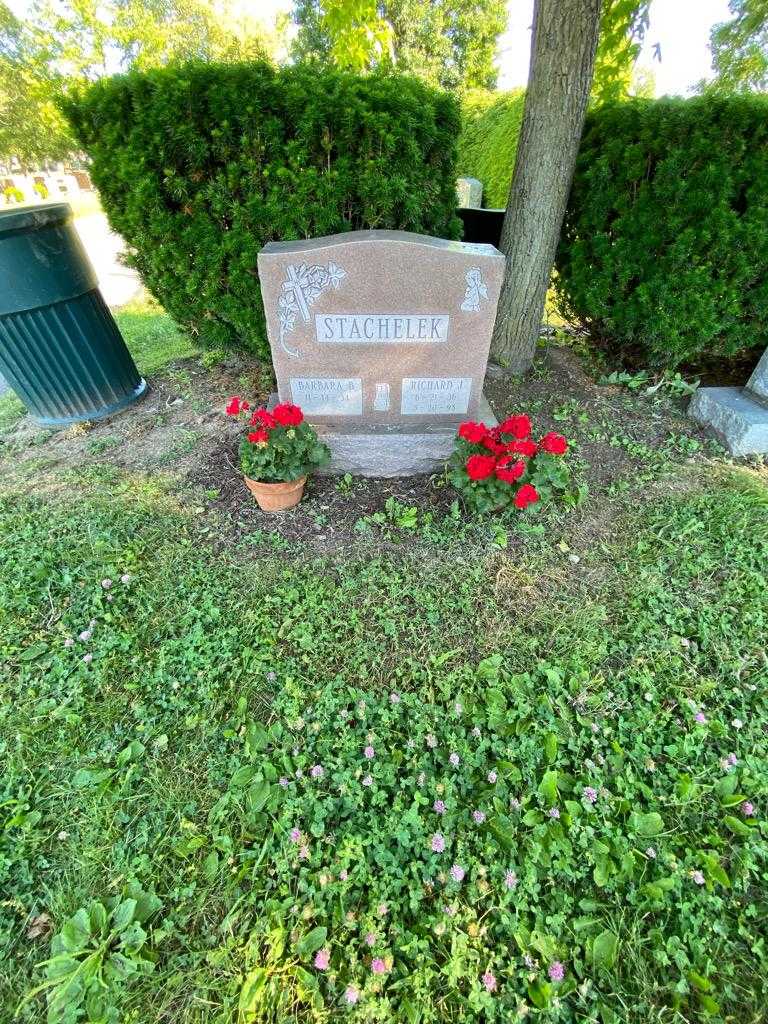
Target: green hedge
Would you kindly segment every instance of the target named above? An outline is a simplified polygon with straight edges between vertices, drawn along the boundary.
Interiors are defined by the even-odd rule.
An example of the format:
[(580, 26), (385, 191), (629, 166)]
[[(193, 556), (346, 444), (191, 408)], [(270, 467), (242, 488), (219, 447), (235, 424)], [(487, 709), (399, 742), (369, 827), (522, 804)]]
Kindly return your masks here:
[(264, 63), (226, 64), (205, 63), (176, 66), (106, 79), (71, 95), (63, 104), (76, 136), (93, 161), (92, 174), (111, 224), (135, 250), (134, 262), (148, 288), (178, 322), (212, 345), (240, 344), (264, 355), (267, 351), (256, 255), (268, 240), (304, 238), (363, 228), (401, 229), (446, 237), (460, 237), (460, 223), (455, 215), (455, 143), (460, 126), (458, 106), (451, 97), (412, 78), (374, 75), (363, 77), (299, 66), (277, 70)]
[(588, 114), (557, 259), (556, 287), (563, 313), (588, 325), (608, 350), (631, 363), (669, 367), (735, 357), (768, 344), (768, 97), (754, 95), (729, 98), (702, 97), (691, 99), (636, 100), (606, 106)]
[(483, 206), (491, 208), (506, 208), (522, 121), (525, 95), (525, 90), (519, 89), (503, 93), (495, 93), (479, 90), (468, 93), (462, 107), (462, 128), (458, 148), (458, 175), (477, 177), (484, 185)]

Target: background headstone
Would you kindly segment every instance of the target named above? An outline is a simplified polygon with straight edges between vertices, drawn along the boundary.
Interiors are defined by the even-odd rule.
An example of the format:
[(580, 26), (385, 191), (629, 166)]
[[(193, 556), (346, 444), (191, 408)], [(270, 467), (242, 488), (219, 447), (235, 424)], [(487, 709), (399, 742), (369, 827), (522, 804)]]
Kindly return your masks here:
[(467, 419), (489, 419), (493, 416), (481, 395), (505, 258), (493, 246), (468, 244), (395, 231), (361, 231), (302, 241), (269, 243), (257, 257), (279, 400), (299, 404), (330, 446), (333, 458), (328, 471), (373, 476), (392, 476), (433, 471), (450, 455), (457, 424)]
[(702, 425), (711, 428), (733, 456), (741, 456), (768, 453), (768, 349), (766, 349), (744, 388), (728, 387), (698, 388), (691, 401), (688, 410), (689, 416)]
[(483, 185), (480, 180), (472, 177), (462, 177), (457, 179), (457, 194), (458, 206), (464, 208), (480, 208), (482, 205), (483, 191)]

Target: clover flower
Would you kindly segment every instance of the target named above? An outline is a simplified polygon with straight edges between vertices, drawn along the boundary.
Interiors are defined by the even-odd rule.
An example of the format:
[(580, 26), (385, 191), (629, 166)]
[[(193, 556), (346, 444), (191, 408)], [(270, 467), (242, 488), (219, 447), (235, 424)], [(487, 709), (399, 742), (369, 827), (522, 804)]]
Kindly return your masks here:
[(749, 800), (742, 802), (740, 810), (745, 817), (749, 817), (753, 816), (754, 812), (754, 805)]
[(289, 835), (291, 840), (294, 844), (298, 844), (301, 840), (301, 830), (297, 827), (293, 827), (290, 831)]
[(386, 916), (388, 913), (388, 906), (384, 903), (380, 903), (377, 908), (377, 913), (381, 916)]
[(446, 808), (444, 801), (440, 799), (436, 799), (433, 805), (433, 809), (435, 813), (442, 814), (444, 813)]
[(487, 992), (491, 993), (496, 990), (497, 984), (497, 979), (490, 971), (486, 971), (482, 976), (482, 982)]
[(86, 629), (79, 634), (79, 639), (84, 642), (89, 642), (93, 634), (91, 629)]
[(456, 702), (454, 705), (454, 710), (457, 715), (461, 715), (463, 712), (463, 706), (460, 702)]
[(705, 878), (703, 874), (700, 870), (694, 870), (690, 872), (690, 874), (692, 879), (696, 884), (701, 886), (705, 884)]
[(85, 664), (89, 664), (91, 663), (93, 659), (93, 655), (90, 653), (88, 653), (83, 656), (82, 660)]
[(348, 878), (348, 873), (347, 869), (343, 869), (339, 872), (339, 876), (338, 876), (340, 881), (346, 881)]
[(310, 773), (312, 778), (320, 778), (324, 775), (324, 770), (322, 766), (316, 763), (311, 769)]
[(518, 883), (518, 879), (515, 871), (511, 870), (507, 870), (505, 874), (505, 878), (504, 883), (507, 889), (515, 889)]
[(589, 803), (593, 804), (597, 801), (598, 797), (598, 793), (595, 788), (590, 786), (583, 787), (583, 796)]
[(425, 773), (421, 771), (417, 777), (417, 786), (419, 786), (420, 787), (424, 785), (425, 779)]
[(101, 581), (101, 585), (104, 590), (108, 590), (113, 586), (113, 582), (110, 578), (106, 578)]
[(560, 818), (560, 812), (557, 807), (553, 807), (549, 809), (548, 814), (551, 819), (556, 820)]
[(370, 774), (366, 774), (361, 780), (361, 784), (365, 787), (369, 787), (373, 784), (373, 779)]
[(371, 962), (371, 969), (374, 974), (383, 974), (387, 973), (387, 966), (385, 962), (382, 958), (376, 957)]
[(734, 728), (738, 730), (742, 729), (744, 724), (742, 720), (737, 717), (732, 720), (731, 724)]
[(699, 724), (706, 724), (707, 720), (706, 716), (702, 711), (698, 711), (694, 717), (695, 721)]
[(74, 645), (74, 639), (70, 637), (67, 637), (64, 641), (64, 647), (68, 648)]
[(127, 584), (131, 581), (132, 577), (129, 573), (125, 573), (121, 575), (120, 579), (123, 584)]
[(494, 770), (490, 770), (487, 776), (487, 781), (491, 784), (495, 784), (498, 778), (498, 773)]
[(318, 951), (314, 960), (314, 965), (317, 969), (325, 971), (328, 967), (330, 962), (330, 951), (326, 948), (325, 948)]
[(436, 853), (442, 853), (445, 849), (445, 839), (441, 832), (435, 832), (431, 839), (431, 850)]
[(309, 858), (310, 854), (309, 849), (307, 845), (301, 845), (299, 852), (299, 859), (305, 860)]
[(458, 767), (460, 763), (460, 758), (457, 752), (452, 752), (449, 756), (449, 760), (450, 764), (454, 767)]
[(486, 817), (485, 813), (481, 810), (475, 809), (472, 814), (474, 820), (476, 824), (481, 824), (485, 821)]
[(646, 856), (650, 859), (656, 859), (657, 853), (654, 847), (649, 846), (645, 851)]
[(551, 980), (558, 982), (563, 980), (565, 973), (563, 964), (559, 961), (553, 961), (548, 968), (548, 974)]
[(450, 872), (451, 878), (456, 882), (460, 883), (464, 878), (466, 873), (464, 868), (457, 864), (455, 864), (451, 867)]
[(432, 749), (436, 748), (437, 744), (437, 738), (432, 734), (428, 734), (425, 738), (425, 742), (428, 748)]
[(395, 692), (391, 692), (389, 696), (390, 703), (395, 704), (399, 704), (401, 699), (399, 694)]
[(375, 757), (375, 751), (372, 745), (367, 745), (364, 749), (364, 755), (366, 759), (370, 760)]
[(349, 985), (345, 991), (344, 997), (347, 1004), (352, 1005), (356, 1004), (358, 1002), (360, 995), (359, 991), (354, 985)]
[(368, 932), (365, 937), (365, 942), (369, 947), (373, 947), (376, 942), (376, 934), (373, 932)]
[(481, 736), (481, 731), (478, 725), (474, 726), (471, 732), (472, 732), (473, 737), (478, 738), (482, 737)]

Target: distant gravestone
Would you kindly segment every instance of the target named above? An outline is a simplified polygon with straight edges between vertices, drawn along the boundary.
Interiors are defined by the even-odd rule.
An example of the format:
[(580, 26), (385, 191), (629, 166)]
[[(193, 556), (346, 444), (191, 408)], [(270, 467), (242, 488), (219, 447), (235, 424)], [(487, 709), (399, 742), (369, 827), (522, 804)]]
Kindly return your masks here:
[(270, 242), (258, 255), (258, 265), (279, 399), (299, 404), (330, 446), (333, 458), (328, 471), (369, 476), (393, 476), (434, 471), (450, 454), (457, 424), (462, 420), (493, 417), (481, 394), (504, 267), (504, 256), (492, 246), (468, 244), (395, 231), (361, 231), (296, 242)]
[(755, 454), (768, 454), (768, 348), (763, 354), (744, 388), (730, 387), (715, 387), (699, 388), (691, 400), (688, 411), (689, 416), (702, 425), (710, 428), (734, 456), (745, 456)]
[(483, 191), (483, 184), (479, 179), (471, 177), (461, 177), (457, 179), (457, 198), (459, 207), (466, 208), (480, 208), (482, 205)]

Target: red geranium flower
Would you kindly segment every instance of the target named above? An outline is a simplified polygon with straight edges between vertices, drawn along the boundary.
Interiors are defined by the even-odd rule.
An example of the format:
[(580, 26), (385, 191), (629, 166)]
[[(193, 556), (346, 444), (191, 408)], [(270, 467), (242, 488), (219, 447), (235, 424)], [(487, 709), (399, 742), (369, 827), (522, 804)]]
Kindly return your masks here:
[(489, 432), (485, 437), (483, 437), (480, 443), (481, 445), (491, 452), (497, 455), (503, 453), (506, 449), (504, 444), (499, 444)]
[(518, 440), (522, 440), (528, 438), (531, 432), (531, 423), (530, 418), (526, 415), (516, 415), (508, 418), (501, 424), (499, 429), (501, 434), (510, 434)]
[(516, 493), (514, 500), (516, 507), (520, 509), (524, 509), (539, 500), (539, 496), (534, 486), (530, 484), (523, 484)]
[(269, 432), (265, 429), (261, 428), (253, 432), (249, 432), (247, 436), (249, 441), (253, 443), (266, 442), (269, 440)]
[(471, 480), (483, 480), (493, 473), (497, 462), (493, 456), (477, 455), (477, 454), (469, 457), (466, 463), (467, 474)]
[(468, 421), (461, 424), (458, 429), (458, 436), (474, 444), (481, 443), (486, 436), (488, 432), (487, 428), (484, 424)]
[(538, 450), (536, 443), (529, 439), (527, 440), (519, 440), (511, 442), (506, 446), (507, 451), (519, 454), (528, 457), (534, 456)]
[(242, 411), (249, 409), (249, 403), (243, 400), (238, 396), (233, 396), (229, 401), (226, 407), (226, 414), (230, 416), (237, 416)]
[(550, 432), (543, 437), (539, 442), (539, 446), (542, 451), (555, 455), (564, 455), (568, 448), (568, 444), (566, 438), (561, 434)]
[(283, 403), (275, 406), (272, 414), (274, 418), (279, 425), (284, 427), (297, 426), (303, 421), (303, 413), (299, 406), (294, 405), (290, 403)]
[(254, 426), (260, 424), (267, 429), (273, 429), (276, 425), (276, 421), (274, 417), (267, 409), (262, 407), (254, 412), (250, 420), (250, 424)]
[(511, 465), (507, 465), (512, 457), (506, 456), (498, 462), (495, 470), (495, 474), (498, 479), (504, 482), (513, 483), (520, 479), (525, 471), (526, 465), (521, 459)]

